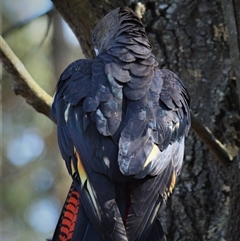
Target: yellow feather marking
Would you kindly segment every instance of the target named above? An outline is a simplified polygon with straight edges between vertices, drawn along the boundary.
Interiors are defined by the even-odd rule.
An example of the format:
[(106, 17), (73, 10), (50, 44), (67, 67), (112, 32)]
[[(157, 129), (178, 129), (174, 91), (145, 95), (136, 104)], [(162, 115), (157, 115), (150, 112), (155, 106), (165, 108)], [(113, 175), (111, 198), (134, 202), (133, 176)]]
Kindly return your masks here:
[(158, 146), (154, 144), (152, 149), (143, 167), (144, 168), (151, 162), (154, 160), (155, 160), (155, 159), (159, 153), (160, 152)]
[(178, 122), (174, 125), (173, 130), (174, 131), (175, 129), (179, 129), (180, 123)]
[(73, 175), (76, 171), (74, 167), (72, 159), (71, 160), (71, 175)]
[[(88, 178), (81, 160), (80, 156), (75, 147), (74, 148), (74, 152), (77, 158), (77, 166), (78, 172), (81, 182), (81, 183), (83, 186), (86, 181), (86, 186), (85, 186), (87, 189), (94, 207), (96, 212), (98, 215), (99, 220), (101, 220), (101, 215), (100, 215), (98, 206), (96, 202), (96, 195), (95, 191), (92, 186)], [(76, 172), (75, 167), (74, 169), (73, 161), (71, 164), (73, 172)]]
[(155, 209), (154, 214), (151, 219), (151, 221), (150, 219), (151, 225), (153, 223), (158, 212), (160, 207), (161, 203), (158, 203), (156, 208)]
[(87, 175), (84, 168), (79, 154), (76, 150), (75, 148), (75, 154), (77, 158), (78, 162), (77, 160), (77, 167), (78, 171), (81, 181), (82, 184), (84, 184), (87, 179)]
[(175, 186), (176, 182), (176, 173), (174, 170), (171, 181), (169, 188), (169, 191), (171, 194)]

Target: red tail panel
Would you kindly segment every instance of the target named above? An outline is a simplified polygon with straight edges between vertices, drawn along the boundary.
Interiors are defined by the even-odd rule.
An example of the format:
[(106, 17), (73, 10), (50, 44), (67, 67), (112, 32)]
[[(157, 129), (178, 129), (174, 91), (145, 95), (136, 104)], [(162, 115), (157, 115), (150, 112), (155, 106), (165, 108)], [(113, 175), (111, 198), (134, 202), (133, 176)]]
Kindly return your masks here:
[(54, 234), (53, 241), (70, 241), (72, 238), (76, 223), (80, 202), (79, 197), (80, 197), (79, 193), (75, 190), (74, 186), (72, 185), (70, 189), (67, 197), (60, 217)]

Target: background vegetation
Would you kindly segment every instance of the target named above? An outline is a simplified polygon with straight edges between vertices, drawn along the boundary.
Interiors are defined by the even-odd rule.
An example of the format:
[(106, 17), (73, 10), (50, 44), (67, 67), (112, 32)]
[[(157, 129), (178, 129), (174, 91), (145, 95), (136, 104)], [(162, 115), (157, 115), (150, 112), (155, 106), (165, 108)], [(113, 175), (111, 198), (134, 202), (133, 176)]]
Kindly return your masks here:
[[(8, 241), (44, 240), (52, 235), (64, 200), (71, 181), (66, 172), (64, 164), (60, 156), (56, 138), (56, 125), (44, 115), (38, 113), (20, 96), (15, 95), (10, 78), (3, 69), (2, 78), (2, 119), (3, 123), (2, 134), (3, 138), (2, 147), (2, 155), (3, 159), (1, 176), (2, 194), (2, 218), (1, 223), (3, 240)], [(67, 25), (53, 7), (52, 3), (47, 0), (30, 1), (26, 0), (20, 1), (3, 1), (3, 28), (2, 32), (4, 38), (14, 52), (21, 60), (26, 68), (39, 85), (52, 96), (54, 94), (56, 82), (64, 68), (74, 60), (83, 57), (76, 38)]]

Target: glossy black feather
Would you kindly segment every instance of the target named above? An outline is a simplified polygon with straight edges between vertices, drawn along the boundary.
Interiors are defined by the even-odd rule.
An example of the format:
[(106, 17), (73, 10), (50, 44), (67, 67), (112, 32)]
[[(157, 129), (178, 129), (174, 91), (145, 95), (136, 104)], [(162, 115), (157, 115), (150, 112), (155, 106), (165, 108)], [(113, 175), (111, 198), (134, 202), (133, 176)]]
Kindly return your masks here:
[[(59, 80), (56, 93), (52, 107), (52, 116), (57, 121), (59, 146), (69, 172), (80, 195), (86, 217), (82, 219), (90, 221), (91, 225), (100, 240), (136, 240), (140, 241), (149, 240), (164, 240), (164, 236), (159, 219), (157, 217), (162, 202), (171, 193), (182, 164), (184, 148), (184, 137), (190, 127), (189, 97), (183, 83), (175, 74), (168, 70), (159, 70), (157, 61), (151, 51), (151, 47), (142, 24), (136, 15), (128, 8), (117, 8), (101, 19), (94, 31), (94, 43), (100, 54), (93, 61), (87, 60), (79, 60), (74, 62), (64, 71)], [(107, 37), (102, 38), (104, 30)], [(77, 229), (75, 235), (77, 241)], [(110, 22), (107, 17), (112, 18)], [(79, 237), (79, 241), (84, 239)]]

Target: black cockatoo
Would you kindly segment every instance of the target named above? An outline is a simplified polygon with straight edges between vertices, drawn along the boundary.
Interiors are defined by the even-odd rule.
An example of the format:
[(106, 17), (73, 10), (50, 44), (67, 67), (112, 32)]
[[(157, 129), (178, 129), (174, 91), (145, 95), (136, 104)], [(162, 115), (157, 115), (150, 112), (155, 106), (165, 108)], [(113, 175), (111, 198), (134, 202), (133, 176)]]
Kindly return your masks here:
[(80, 241), (146, 241), (165, 240), (158, 214), (161, 205), (173, 190), (177, 176), (181, 168), (184, 154), (184, 139), (190, 127), (189, 95), (181, 80), (171, 71), (159, 68), (142, 23), (135, 13), (129, 7), (120, 7), (108, 13), (99, 21), (94, 30), (92, 39), (97, 56), (94, 60), (81, 59), (74, 62), (65, 69), (58, 82), (51, 111), (52, 117), (57, 123), (58, 140), (61, 153), (73, 182), (53, 237), (53, 241), (63, 240)]

